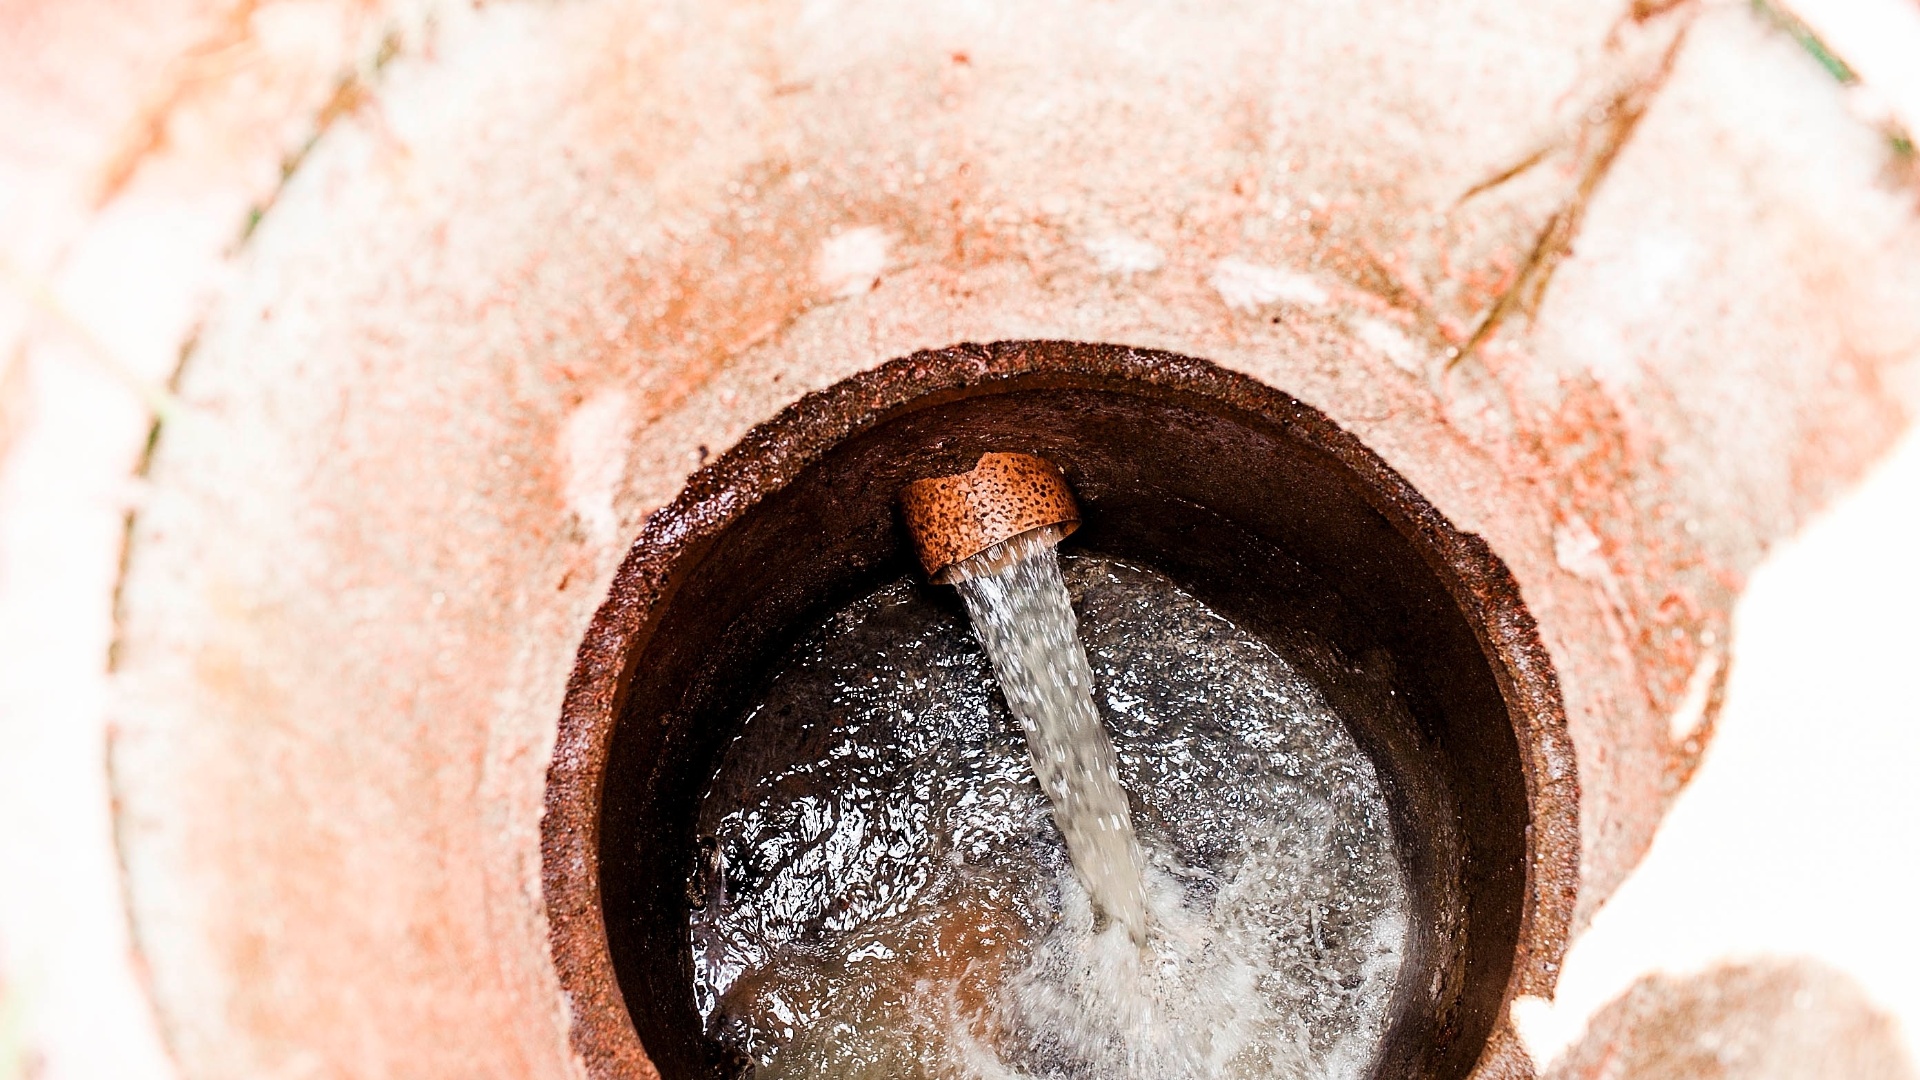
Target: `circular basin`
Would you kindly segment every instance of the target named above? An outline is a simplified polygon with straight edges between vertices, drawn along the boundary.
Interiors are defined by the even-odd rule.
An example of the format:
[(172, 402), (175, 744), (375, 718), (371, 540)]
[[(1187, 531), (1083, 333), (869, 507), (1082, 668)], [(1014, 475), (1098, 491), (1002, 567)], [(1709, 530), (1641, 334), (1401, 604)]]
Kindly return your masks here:
[(705, 1038), (695, 1004), (688, 932), (700, 804), (747, 712), (786, 652), (831, 613), (916, 569), (895, 498), (909, 481), (967, 470), (985, 451), (1039, 454), (1063, 468), (1084, 512), (1072, 547), (1152, 569), (1286, 655), (1316, 654), (1310, 677), (1372, 762), (1385, 796), (1412, 908), (1411, 930), (1374, 1075), (1453, 1078), (1498, 1072), (1516, 1051), (1503, 1020), (1510, 997), (1551, 987), (1578, 879), (1575, 786), (1557, 683), (1511, 575), (1480, 538), (1457, 530), (1384, 462), (1324, 415), (1278, 391), (1196, 359), (1143, 350), (1059, 342), (1015, 342), (915, 354), (802, 399), (694, 476), (677, 500), (650, 518), (585, 638), (569, 689), (548, 789), (541, 850), (554, 956), (572, 1007), (574, 1045), (596, 1078), (721, 1076), (738, 1067)]

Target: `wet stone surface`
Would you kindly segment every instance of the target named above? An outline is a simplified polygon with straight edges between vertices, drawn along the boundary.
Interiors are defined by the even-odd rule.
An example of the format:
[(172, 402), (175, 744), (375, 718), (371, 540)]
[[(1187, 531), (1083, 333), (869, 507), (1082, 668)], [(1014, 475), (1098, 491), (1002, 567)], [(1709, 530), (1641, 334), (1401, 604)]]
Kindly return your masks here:
[(1091, 906), (1028, 761), (1028, 749), (954, 596), (902, 580), (848, 606), (793, 650), (728, 751), (699, 814), (704, 858), (689, 887), (697, 1006), (713, 1038), (743, 1056), (755, 1077), (1341, 1077), (1365, 1075), (1387, 1026), (1409, 931), (1409, 902), (1378, 781), (1366, 756), (1300, 669), (1157, 574), (1093, 555), (1065, 556), (1063, 570), (1146, 860), (1149, 939), (1143, 948)]

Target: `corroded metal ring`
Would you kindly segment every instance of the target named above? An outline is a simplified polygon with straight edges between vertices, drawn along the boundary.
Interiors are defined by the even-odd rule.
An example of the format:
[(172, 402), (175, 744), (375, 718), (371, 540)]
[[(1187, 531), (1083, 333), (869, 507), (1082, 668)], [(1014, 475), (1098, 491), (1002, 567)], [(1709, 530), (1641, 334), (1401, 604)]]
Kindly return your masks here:
[(905, 486), (899, 498), (921, 564), (930, 577), (941, 582), (947, 568), (994, 545), (1034, 529), (1055, 525), (1063, 526), (1062, 535), (1070, 534), (1080, 523), (1079, 509), (1059, 469), (1045, 459), (1030, 454), (984, 453), (972, 471), (920, 480)]

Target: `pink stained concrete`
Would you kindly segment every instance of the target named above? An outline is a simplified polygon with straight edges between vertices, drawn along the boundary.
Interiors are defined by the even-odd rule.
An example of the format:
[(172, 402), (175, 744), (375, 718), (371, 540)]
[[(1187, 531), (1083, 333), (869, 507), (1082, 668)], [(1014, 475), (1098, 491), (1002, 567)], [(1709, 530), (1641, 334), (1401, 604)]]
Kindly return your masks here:
[[(1581, 119), (1658, 56), (1670, 18), (1606, 43), (1610, 12), (1510, 25), (1506, 9), (1410, 10), (1356, 24), (1291, 13), (1150, 22), (1109, 8), (1044, 24), (702, 8), (671, 15), (588, 4), (567, 11), (454, 13), (381, 76), (377, 105), (347, 113), (252, 240), (186, 374), (187, 420), (167, 432), (127, 591), (121, 811), (135, 912), (169, 1027), (193, 1075), (566, 1074), (529, 850), (543, 752), (570, 649), (623, 540), (699, 460), (805, 389), (922, 345), (1043, 334), (1160, 345), (1218, 359), (1316, 402), (1358, 431), (1460, 522), (1484, 532), (1522, 577), (1567, 681), (1586, 788), (1588, 910), (1629, 872), (1700, 746), (1672, 733), (1712, 722), (1713, 684), (1691, 725), (1698, 672), (1726, 648), (1730, 602), (1755, 561), (1883, 450), (1913, 408), (1912, 195), (1884, 182), (1884, 147), (1792, 46), (1728, 10), (1710, 11), (1599, 188), (1534, 323), (1515, 317), (1450, 376), (1441, 372), (1551, 215), (1566, 207), (1605, 123)], [(67, 523), (104, 542), (63, 552), (93, 620), (56, 649), (83, 680), (97, 669), (119, 474), (143, 437), (136, 410), (115, 418), (84, 403), (116, 392), (100, 385), (71, 400), (120, 446), (83, 457), (99, 495)], [(122, 252), (156, 252), (146, 275), (79, 275), (84, 320), (107, 325), (190, 250), (189, 287), (221, 272), (225, 223), (175, 247), (161, 211), (101, 242), (96, 266), (127, 268)], [(113, 334), (156, 380), (203, 303), (189, 297)], [(1459, 194), (1546, 144), (1541, 165), (1463, 204)], [(223, 195), (209, 222), (247, 204)]]

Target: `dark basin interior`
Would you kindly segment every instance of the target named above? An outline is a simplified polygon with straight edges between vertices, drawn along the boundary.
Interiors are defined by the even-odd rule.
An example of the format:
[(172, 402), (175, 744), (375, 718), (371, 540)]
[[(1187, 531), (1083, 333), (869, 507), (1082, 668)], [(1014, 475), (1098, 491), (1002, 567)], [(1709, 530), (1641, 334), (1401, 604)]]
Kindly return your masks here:
[[(978, 363), (951, 378), (916, 369), (808, 399), (696, 480), (685, 497), (650, 524), (586, 648), (570, 697), (550, 805), (546, 873), (560, 970), (578, 1009), (592, 1007), (593, 944), (567, 940), (585, 907), (580, 868), (562, 850), (596, 825), (595, 866), (606, 959), (627, 1018), (576, 1018), (576, 1037), (597, 1076), (625, 1074), (608, 1042), (633, 1038), (668, 1080), (726, 1074), (730, 1067), (702, 1037), (692, 998), (686, 927), (696, 808), (747, 705), (782, 652), (833, 609), (915, 569), (894, 499), (907, 481), (969, 468), (983, 451), (1017, 449), (1061, 465), (1083, 506), (1084, 526), (1068, 544), (1153, 567), (1290, 655), (1317, 655), (1314, 676), (1377, 766), (1412, 887), (1417, 927), (1378, 1076), (1466, 1077), (1474, 1068), (1508, 993), (1528, 909), (1529, 777), (1518, 731), (1526, 731), (1511, 672), (1460, 576), (1461, 550), (1492, 560), (1476, 539), (1461, 540), (1411, 489), (1317, 412), (1207, 365), (1159, 367), (1090, 347), (1050, 346), (1039, 362)], [(578, 760), (568, 757), (583, 704), (606, 715)], [(599, 792), (598, 822), (575, 804)], [(1384, 687), (1402, 708), (1373, 707)]]

